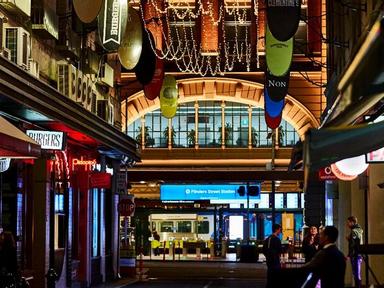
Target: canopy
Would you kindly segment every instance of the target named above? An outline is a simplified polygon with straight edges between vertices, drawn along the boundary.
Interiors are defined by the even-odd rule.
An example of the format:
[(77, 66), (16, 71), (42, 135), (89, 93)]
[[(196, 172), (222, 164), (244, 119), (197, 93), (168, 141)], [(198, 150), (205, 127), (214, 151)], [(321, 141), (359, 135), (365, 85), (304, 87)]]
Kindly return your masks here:
[(16, 127), (0, 116), (0, 157), (15, 158), (36, 158), (40, 157), (41, 152), (40, 145), (36, 143), (33, 139), (28, 136), (23, 132)]

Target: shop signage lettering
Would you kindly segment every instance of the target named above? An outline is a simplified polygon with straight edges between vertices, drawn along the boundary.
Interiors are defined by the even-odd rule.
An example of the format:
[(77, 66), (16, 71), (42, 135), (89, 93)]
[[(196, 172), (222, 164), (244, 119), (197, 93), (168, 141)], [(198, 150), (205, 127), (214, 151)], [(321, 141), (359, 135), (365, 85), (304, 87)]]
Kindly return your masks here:
[(366, 162), (369, 163), (380, 163), (384, 162), (384, 148), (383, 148), (376, 150), (368, 153), (367, 155), (366, 153)]
[(105, 0), (103, 12), (99, 16), (99, 27), (100, 35), (102, 40), (102, 44), (107, 50), (112, 51), (117, 50), (121, 44), (122, 38), (125, 32), (128, 14), (127, 1), (115, 0)]
[(299, 1), (302, 1), (300, 0), (268, 0), (268, 5), (272, 7), (298, 7), (299, 5)]
[(90, 177), (90, 187), (93, 188), (97, 188), (110, 189), (111, 187), (111, 174), (104, 172), (93, 172)]
[(319, 170), (319, 180), (337, 180), (337, 179), (336, 175), (332, 172), (332, 170), (330, 166), (328, 166)]
[(271, 87), (287, 87), (287, 83), (284, 81), (269, 80), (268, 82), (268, 86)]
[(32, 130), (28, 130), (27, 129), (26, 134), (27, 135), (38, 143), (41, 147), (41, 149), (50, 150), (64, 150), (65, 146), (65, 136), (64, 132), (58, 131), (48, 131)]
[(96, 159), (92, 159), (86, 160), (83, 159), (83, 156), (81, 156), (80, 159), (75, 158), (73, 159), (72, 160), (72, 170), (74, 170), (76, 166), (83, 166), (85, 169), (85, 171), (91, 170), (93, 168), (91, 167), (97, 164), (97, 163)]
[(8, 158), (0, 158), (0, 173), (4, 172), (8, 170), (10, 165), (10, 160), (12, 159)]

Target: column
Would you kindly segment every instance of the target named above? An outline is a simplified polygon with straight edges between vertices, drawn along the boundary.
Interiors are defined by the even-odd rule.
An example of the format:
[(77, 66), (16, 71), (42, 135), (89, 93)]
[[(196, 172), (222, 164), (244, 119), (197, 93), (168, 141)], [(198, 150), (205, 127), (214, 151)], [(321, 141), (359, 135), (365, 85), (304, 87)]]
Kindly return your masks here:
[[(383, 207), (384, 199), (384, 190), (377, 185), (384, 182), (384, 164), (371, 164), (369, 170), (369, 180), (368, 209), (368, 222), (369, 226), (368, 237), (369, 244), (378, 243), (384, 243), (384, 211)], [(378, 278), (379, 283), (384, 283), (384, 270), (383, 255), (373, 255), (369, 257), (369, 264)], [(370, 277), (370, 283), (374, 283), (372, 277)]]
[(46, 282), (45, 275), (48, 269), (49, 253), (49, 233), (50, 217), (49, 219), (50, 198), (49, 189), (50, 191), (48, 164), (46, 159), (36, 159), (33, 168), (33, 185), (32, 189), (33, 197), (33, 232), (32, 257), (32, 268), (34, 272), (34, 283), (35, 287), (45, 287)]
[(222, 101), (221, 107), (222, 121), (222, 129), (221, 133), (222, 137), (222, 141), (221, 145), (222, 149), (225, 149), (225, 140), (226, 142), (225, 135), (225, 108), (226, 104), (225, 106), (225, 101)]
[(198, 138), (199, 140), (198, 136), (199, 136), (198, 132), (198, 128), (199, 120), (198, 122), (199, 117), (198, 119), (199, 111), (199, 104), (197, 100), (194, 105), (195, 111), (195, 149), (198, 149), (199, 147), (199, 143)]
[(252, 140), (253, 136), (252, 129), (252, 107), (253, 106), (249, 105), (248, 110), (248, 149), (252, 149)]
[(173, 135), (172, 122), (172, 118), (171, 118), (169, 119), (168, 120), (168, 149), (170, 150), (172, 149), (173, 141)]
[(142, 150), (144, 150), (146, 145), (146, 141), (145, 136), (146, 138), (145, 132), (146, 128), (145, 130), (145, 116), (142, 116), (141, 119), (141, 142)]
[[(105, 225), (106, 216), (105, 213), (105, 189), (98, 189), (100, 193), (99, 197), (100, 201), (99, 210), (100, 208), (100, 239), (99, 237), (100, 245), (100, 272), (102, 279), (102, 283), (106, 282), (106, 250), (105, 243), (106, 239), (105, 234), (106, 236)], [(101, 168), (101, 172), (106, 172), (106, 157), (102, 154), (100, 158)]]

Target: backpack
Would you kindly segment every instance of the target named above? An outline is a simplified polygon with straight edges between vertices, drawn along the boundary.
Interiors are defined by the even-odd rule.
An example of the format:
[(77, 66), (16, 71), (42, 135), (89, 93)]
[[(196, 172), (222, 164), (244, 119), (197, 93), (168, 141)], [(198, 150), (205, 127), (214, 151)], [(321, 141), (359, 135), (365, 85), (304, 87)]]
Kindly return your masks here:
[(269, 247), (270, 249), (271, 236), (270, 236), (266, 238), (263, 243), (262, 252), (265, 256), (266, 258), (268, 253), (269, 254), (270, 254), (270, 250)]

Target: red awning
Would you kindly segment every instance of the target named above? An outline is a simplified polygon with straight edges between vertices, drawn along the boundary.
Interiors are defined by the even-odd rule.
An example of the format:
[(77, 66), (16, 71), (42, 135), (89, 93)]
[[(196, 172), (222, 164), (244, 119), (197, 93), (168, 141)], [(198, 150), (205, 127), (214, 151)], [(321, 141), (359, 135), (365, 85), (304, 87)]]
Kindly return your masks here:
[(0, 116), (0, 157), (15, 158), (36, 158), (40, 157), (41, 153), (40, 145), (35, 142), (34, 140), (29, 137), (23, 132), (16, 127)]

